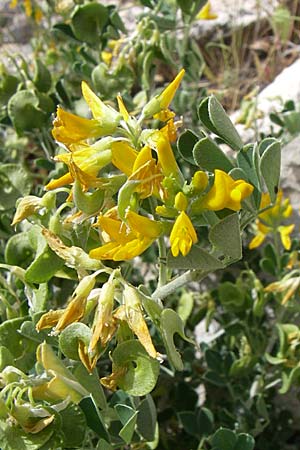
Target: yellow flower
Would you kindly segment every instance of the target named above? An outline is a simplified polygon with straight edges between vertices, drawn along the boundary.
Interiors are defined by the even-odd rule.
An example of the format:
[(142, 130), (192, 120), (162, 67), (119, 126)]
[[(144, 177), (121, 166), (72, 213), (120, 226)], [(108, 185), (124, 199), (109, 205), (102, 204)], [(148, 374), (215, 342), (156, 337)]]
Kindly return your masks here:
[(112, 158), (112, 164), (116, 167), (121, 171), (129, 177), (132, 173), (134, 164), (136, 159), (139, 153), (125, 141), (116, 141), (111, 144)]
[(176, 194), (174, 204), (175, 208), (179, 211), (184, 211), (187, 209), (188, 205), (188, 201), (186, 196), (185, 196), (181, 191)]
[(180, 251), (185, 257), (189, 252), (193, 244), (195, 244), (198, 240), (197, 235), (191, 221), (185, 212), (181, 211), (175, 222), (171, 232), (170, 238), (171, 250), (173, 256), (177, 257)]
[(154, 346), (146, 323), (143, 316), (142, 307), (141, 301), (138, 293), (136, 289), (126, 284), (124, 287), (123, 293), (124, 305), (120, 306), (117, 310), (114, 315), (115, 318), (126, 321), (128, 325), (137, 337), (148, 353), (152, 358), (157, 358), (157, 352)]
[(128, 122), (130, 118), (130, 116), (125, 105), (121, 96), (119, 95), (118, 94), (117, 99), (118, 105), (120, 113), (122, 116), (125, 122)]
[(60, 310), (56, 311), (51, 310), (43, 315), (37, 323), (36, 328), (39, 331), (44, 328), (48, 328), (55, 325), (55, 334), (61, 331), (69, 325), (74, 322), (80, 321), (84, 314), (88, 295), (93, 288), (95, 284), (95, 275), (91, 275), (83, 278), (78, 285), (73, 294), (72, 298), (70, 302), (64, 310)]
[(101, 53), (101, 57), (104, 62), (107, 66), (110, 66), (111, 64), (111, 60), (112, 62), (113, 55), (111, 51), (102, 51)]
[(169, 140), (163, 132), (159, 131), (155, 131), (151, 133), (147, 140), (147, 144), (156, 151), (158, 160), (161, 166), (163, 174), (167, 177), (170, 176), (174, 177), (179, 184), (183, 184), (183, 178), (181, 172), (177, 163), (171, 146)]
[(94, 119), (89, 119), (83, 118), (68, 112), (64, 110), (60, 107), (58, 107), (56, 117), (53, 123), (54, 129), (53, 127), (52, 133), (53, 137), (58, 141), (68, 146), (73, 143), (81, 142), (87, 139), (92, 138), (100, 137), (102, 133), (102, 128), (98, 121)]
[[(286, 225), (282, 225), (282, 223), (285, 219), (290, 217), (292, 213), (292, 207), (288, 198), (284, 200), (282, 191), (279, 191), (274, 206), (260, 213), (256, 222), (256, 234), (249, 244), (249, 248), (252, 249), (256, 248), (262, 244), (266, 238), (268, 234), (279, 233), (283, 247), (287, 250), (290, 250), (291, 246), (291, 240), (290, 236), (293, 231), (295, 226), (294, 224)], [(260, 207), (262, 209), (266, 208), (272, 204), (268, 193), (263, 193), (262, 195)]]
[(166, 87), (162, 93), (156, 96), (147, 103), (143, 109), (142, 114), (142, 118), (147, 118), (155, 115), (168, 108), (173, 99), (178, 88), (185, 73), (183, 68), (177, 75), (173, 81)]
[(207, 1), (205, 5), (203, 6), (199, 12), (196, 17), (196, 19), (203, 20), (212, 20), (217, 18), (218, 17), (217, 14), (211, 12), (211, 5), (210, 1)]
[(269, 292), (284, 293), (284, 296), (281, 302), (282, 305), (284, 305), (291, 299), (298, 289), (300, 285), (300, 277), (298, 276), (292, 276), (291, 278), (290, 274), (289, 274), (284, 277), (284, 278), (277, 282), (272, 283), (265, 288), (264, 291)]
[(241, 179), (237, 180), (232, 179), (230, 175), (216, 168), (215, 173), (214, 184), (210, 190), (201, 200), (201, 207), (209, 210), (218, 211), (227, 208), (238, 212), (241, 208), (241, 202), (253, 192), (254, 187), (248, 183)]
[(116, 324), (112, 316), (114, 303), (114, 296), (115, 288), (114, 281), (111, 276), (110, 279), (102, 286), (100, 294), (98, 298), (98, 303), (96, 311), (94, 318), (92, 329), (92, 335), (88, 351), (89, 353), (94, 354), (96, 351), (98, 342), (100, 341), (101, 347), (105, 348), (107, 344), (111, 339), (114, 333), (116, 328)]
[(68, 146), (71, 144), (80, 142), (92, 138), (98, 138), (102, 136), (110, 134), (114, 132), (119, 123), (120, 117), (119, 113), (112, 108), (104, 104), (89, 87), (85, 82), (82, 82), (82, 90), (83, 96), (91, 111), (94, 119), (89, 119), (83, 118), (63, 110), (61, 107), (58, 106), (57, 115), (53, 123), (54, 127), (52, 131), (53, 137), (58, 141)]
[(142, 182), (136, 186), (136, 192), (140, 194), (140, 198), (147, 198), (153, 194), (157, 196), (161, 189), (161, 184), (163, 177), (161, 165), (152, 157), (151, 148), (146, 145), (138, 152), (131, 147), (126, 141), (116, 141), (111, 145), (112, 155), (112, 163), (120, 170), (127, 175), (129, 180), (139, 180)]
[[(25, 12), (28, 17), (31, 17), (32, 13), (32, 5), (31, 0), (23, 0), (24, 8), (25, 8)], [(15, 9), (18, 4), (18, 0), (12, 0), (9, 6), (10, 8)]]
[(185, 73), (185, 69), (181, 69), (181, 70), (177, 75), (174, 80), (170, 83), (158, 97), (158, 99), (160, 106), (160, 110), (164, 110), (167, 109), (172, 101)]
[(191, 185), (194, 191), (199, 193), (203, 192), (206, 188), (208, 184), (208, 177), (205, 171), (196, 171), (192, 179)]
[(76, 169), (79, 169), (81, 177), (81, 181), (85, 186), (89, 186), (91, 184), (91, 180), (95, 180), (100, 170), (112, 161), (112, 153), (111, 148), (112, 138), (108, 137), (100, 140), (91, 145), (83, 143), (74, 143), (69, 146), (69, 152), (55, 156), (55, 160), (63, 162), (68, 165), (69, 173), (68, 173), (57, 179), (50, 181), (45, 187), (45, 189), (50, 190), (72, 183), (76, 177)]
[(151, 150), (150, 146), (144, 146), (142, 150), (138, 154), (135, 161), (133, 166), (132, 173), (129, 178), (129, 180), (139, 180), (142, 182), (136, 186), (136, 191), (140, 196), (141, 199), (146, 198), (152, 195), (157, 195), (161, 192), (162, 188), (161, 184), (163, 179), (163, 175), (161, 165), (152, 157)]
[(155, 241), (162, 231), (162, 226), (160, 223), (145, 217), (139, 215), (132, 211), (128, 211), (126, 214), (126, 219), (128, 226), (123, 222), (117, 218), (103, 215), (98, 218), (97, 226), (100, 226), (108, 241), (103, 245), (90, 251), (89, 256), (92, 258), (103, 260), (111, 260), (118, 261), (130, 259), (141, 254)]
[(255, 236), (251, 241), (249, 245), (249, 249), (253, 249), (256, 248), (262, 244), (266, 238), (269, 233), (271, 233), (272, 229), (271, 228), (264, 225), (258, 220), (256, 222), (257, 232)]
[(293, 231), (295, 227), (295, 224), (292, 224), (288, 226), (283, 226), (283, 225), (278, 227), (278, 231), (280, 234), (282, 244), (286, 250), (290, 250), (291, 246), (291, 240), (290, 235)]

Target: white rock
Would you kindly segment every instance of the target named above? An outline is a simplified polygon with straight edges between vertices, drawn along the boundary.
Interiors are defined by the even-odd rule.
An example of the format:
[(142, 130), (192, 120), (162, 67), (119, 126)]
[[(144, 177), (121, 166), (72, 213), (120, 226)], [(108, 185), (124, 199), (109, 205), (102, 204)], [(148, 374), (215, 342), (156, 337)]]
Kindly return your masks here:
[[(256, 125), (257, 132), (270, 133), (271, 121), (269, 115), (271, 112), (280, 111), (284, 102), (288, 100), (300, 101), (300, 58), (293, 63), (293, 64), (286, 68), (276, 77), (274, 81), (259, 93), (257, 97), (257, 111), (262, 114), (262, 118), (256, 120)], [(235, 124), (237, 129), (242, 138), (243, 142), (250, 142), (256, 140), (254, 128), (248, 129), (243, 124)], [(241, 113), (238, 111), (231, 115), (231, 118), (234, 124)]]

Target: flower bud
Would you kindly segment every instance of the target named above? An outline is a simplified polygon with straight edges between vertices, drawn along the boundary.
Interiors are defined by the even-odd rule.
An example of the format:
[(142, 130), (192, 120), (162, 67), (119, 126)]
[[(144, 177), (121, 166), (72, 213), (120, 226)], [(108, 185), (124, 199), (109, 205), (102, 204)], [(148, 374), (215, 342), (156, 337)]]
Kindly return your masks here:
[(174, 205), (177, 210), (180, 211), (184, 211), (187, 209), (188, 205), (188, 201), (186, 197), (182, 192), (178, 192), (175, 197)]

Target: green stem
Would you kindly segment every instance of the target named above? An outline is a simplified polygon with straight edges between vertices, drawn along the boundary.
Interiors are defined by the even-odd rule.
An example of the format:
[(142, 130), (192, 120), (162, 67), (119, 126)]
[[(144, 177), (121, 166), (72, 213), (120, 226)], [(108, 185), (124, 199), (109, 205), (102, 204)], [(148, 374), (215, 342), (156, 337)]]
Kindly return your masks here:
[(276, 229), (273, 234), (274, 238), (274, 243), (276, 259), (276, 274), (279, 280), (281, 277), (281, 248), (279, 238), (279, 234)]
[(166, 259), (167, 255), (165, 242), (164, 240), (164, 236), (160, 236), (158, 240), (159, 258), (159, 271), (158, 288), (160, 288), (165, 285), (166, 285), (167, 281), (167, 266)]
[[(164, 236), (163, 235), (158, 238), (159, 261), (159, 275), (157, 289), (165, 285), (166, 285), (168, 277), (167, 274), (167, 266), (166, 261), (167, 255), (166, 246), (164, 238)], [(155, 211), (157, 205), (156, 200), (157, 199), (150, 198), (149, 200), (151, 211), (152, 214), (155, 220), (159, 219)]]
[[(269, 342), (266, 348), (266, 353), (271, 354), (275, 343), (277, 339), (277, 328), (274, 326), (273, 327)], [(274, 325), (277, 324), (281, 324), (279, 323), (283, 322), (286, 311), (286, 309), (284, 306), (280, 305), (278, 312), (276, 316), (276, 320), (274, 321)]]
[(163, 286), (157, 288), (153, 294), (152, 293), (152, 298), (155, 300), (164, 298), (170, 295), (185, 285), (193, 281), (199, 281), (206, 277), (209, 272), (200, 270), (189, 270), (183, 274), (173, 279), (168, 283)]

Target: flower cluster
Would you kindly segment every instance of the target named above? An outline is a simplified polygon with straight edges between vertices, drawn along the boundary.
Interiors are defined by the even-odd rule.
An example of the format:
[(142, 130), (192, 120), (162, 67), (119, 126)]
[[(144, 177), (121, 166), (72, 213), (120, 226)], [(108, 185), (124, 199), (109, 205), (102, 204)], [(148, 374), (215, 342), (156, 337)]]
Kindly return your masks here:
[(256, 248), (261, 245), (269, 234), (275, 235), (279, 233), (283, 247), (287, 250), (290, 250), (291, 246), (291, 238), (290, 236), (293, 231), (295, 226), (294, 224), (286, 225), (281, 224), (291, 216), (293, 211), (290, 202), (288, 198), (284, 199), (282, 191), (279, 191), (274, 206), (272, 206), (269, 194), (264, 192), (262, 195), (260, 207), (263, 211), (258, 217), (256, 221), (256, 234), (249, 244), (249, 248), (252, 249)]
[[(185, 180), (173, 153), (172, 144), (176, 139), (176, 134), (179, 123), (174, 120), (175, 114), (170, 110), (169, 106), (184, 75), (183, 68), (172, 82), (161, 93), (150, 100), (143, 108), (138, 118), (128, 112), (122, 98), (117, 96), (118, 110), (104, 103), (90, 88), (84, 81), (82, 85), (82, 94), (92, 114), (92, 118), (83, 118), (66, 111), (59, 107), (54, 122), (53, 136), (59, 143), (64, 145), (66, 152), (57, 155), (55, 159), (66, 164), (69, 171), (59, 178), (51, 180), (46, 187), (48, 191), (70, 184), (75, 184), (70, 196), (85, 219), (88, 212), (76, 201), (78, 188), (87, 201), (97, 191), (102, 191), (104, 196), (101, 206), (94, 214), (96, 218), (94, 225), (99, 230), (100, 246), (91, 250), (90, 255), (94, 259), (119, 261), (129, 259), (139, 255), (161, 236), (169, 234), (172, 254), (176, 257), (181, 253), (184, 257), (198, 240), (197, 233), (193, 225), (193, 218), (202, 214), (205, 210), (218, 211), (226, 209), (238, 212), (241, 208), (241, 202), (252, 193), (254, 187), (242, 179), (234, 180), (229, 174), (217, 169), (212, 175), (200, 170), (196, 172), (189, 183)], [(145, 124), (153, 123), (154, 118), (160, 125), (158, 129), (146, 128)], [(147, 208), (142, 202), (148, 198)]]

